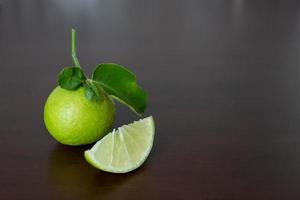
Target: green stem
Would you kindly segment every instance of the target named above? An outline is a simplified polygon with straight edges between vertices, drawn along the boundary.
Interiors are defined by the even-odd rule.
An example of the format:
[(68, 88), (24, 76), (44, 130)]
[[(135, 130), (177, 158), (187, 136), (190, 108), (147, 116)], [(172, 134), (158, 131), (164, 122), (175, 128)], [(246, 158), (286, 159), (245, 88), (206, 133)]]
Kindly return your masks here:
[(75, 29), (72, 29), (72, 34), (71, 45), (72, 43), (71, 53), (75, 67), (77, 67), (81, 68), (80, 64), (77, 58), (77, 54), (76, 39), (76, 33)]

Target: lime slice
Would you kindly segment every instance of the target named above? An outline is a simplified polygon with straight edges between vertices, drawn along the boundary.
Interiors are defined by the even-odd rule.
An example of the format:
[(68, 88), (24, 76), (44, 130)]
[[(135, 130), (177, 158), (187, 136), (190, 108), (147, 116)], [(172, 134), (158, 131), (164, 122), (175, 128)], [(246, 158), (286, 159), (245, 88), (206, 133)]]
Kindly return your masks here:
[(101, 170), (114, 173), (124, 173), (129, 172), (141, 166), (148, 156), (151, 150), (153, 143), (155, 128), (154, 122), (152, 116), (134, 122), (128, 125), (124, 125), (116, 130), (114, 130), (96, 143), (90, 150), (85, 151), (84, 155), (86, 160), (93, 166)]

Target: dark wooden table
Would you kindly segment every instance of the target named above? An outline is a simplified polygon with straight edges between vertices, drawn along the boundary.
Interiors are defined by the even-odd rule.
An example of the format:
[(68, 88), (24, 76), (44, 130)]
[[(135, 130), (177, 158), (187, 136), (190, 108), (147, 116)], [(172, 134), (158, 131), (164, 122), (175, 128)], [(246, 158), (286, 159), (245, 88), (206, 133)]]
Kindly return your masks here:
[[(0, 199), (172, 199), (245, 200), (276, 199), (281, 200), (300, 199), (300, 9), (300, 1), (247, 1), (243, 0), (221, 1), (155, 1), (112, 0), (108, 1), (34, 0), (1, 0), (0, 8)], [(110, 174), (96, 170), (86, 163), (82, 152), (91, 146), (71, 147), (60, 145), (49, 136), (43, 122), (43, 107), (48, 94), (56, 85), (57, 73), (65, 66), (72, 64), (70, 56), (70, 31), (72, 27), (77, 28), (79, 58), (86, 72), (90, 74), (97, 63), (114, 62), (125, 65), (137, 74), (138, 82), (150, 93), (149, 106), (145, 116), (154, 115), (157, 130), (154, 147), (147, 162), (137, 171), (123, 175)], [(116, 127), (139, 118), (122, 105), (118, 105), (118, 113)]]

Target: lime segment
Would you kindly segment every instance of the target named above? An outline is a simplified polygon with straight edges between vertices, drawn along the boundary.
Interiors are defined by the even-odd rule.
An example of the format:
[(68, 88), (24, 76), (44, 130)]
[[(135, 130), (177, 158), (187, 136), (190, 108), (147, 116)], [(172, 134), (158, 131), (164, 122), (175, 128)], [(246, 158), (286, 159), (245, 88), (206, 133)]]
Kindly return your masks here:
[(85, 151), (84, 155), (87, 161), (93, 166), (101, 170), (114, 173), (126, 173), (131, 171), (137, 168), (142, 165), (148, 156), (152, 148), (154, 136), (155, 128), (154, 121), (152, 116), (134, 122), (128, 125), (124, 125), (116, 130), (114, 130), (99, 141), (89, 150)]

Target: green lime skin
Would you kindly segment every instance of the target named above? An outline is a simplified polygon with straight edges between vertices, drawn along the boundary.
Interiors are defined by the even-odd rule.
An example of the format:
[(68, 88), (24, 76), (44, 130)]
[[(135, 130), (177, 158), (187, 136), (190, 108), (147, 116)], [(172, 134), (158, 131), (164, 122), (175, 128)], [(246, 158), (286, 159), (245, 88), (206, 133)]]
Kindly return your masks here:
[(107, 134), (114, 122), (115, 118), (115, 106), (111, 99), (105, 94), (102, 96), (101, 100), (95, 101), (88, 100), (85, 96), (83, 86), (74, 91), (66, 90), (58, 86), (50, 94), (46, 102), (44, 110), (44, 121), (47, 129), (52, 136), (59, 142), (63, 144), (75, 146), (89, 144), (97, 141)]

